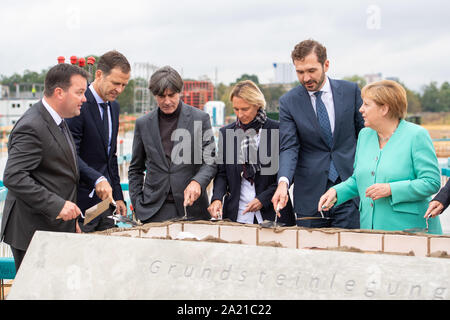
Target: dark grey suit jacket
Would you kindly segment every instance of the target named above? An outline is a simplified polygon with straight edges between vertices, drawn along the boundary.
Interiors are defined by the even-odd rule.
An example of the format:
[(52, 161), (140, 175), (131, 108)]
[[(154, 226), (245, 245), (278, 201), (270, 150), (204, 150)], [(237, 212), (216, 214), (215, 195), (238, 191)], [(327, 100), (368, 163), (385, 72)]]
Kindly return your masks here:
[(8, 145), (8, 158), (4, 174), (4, 185), (8, 188), (8, 192), (5, 204), (1, 228), (0, 239), (17, 249), (26, 250), (36, 230), (67, 232), (75, 232), (75, 220), (65, 221), (56, 218), (67, 200), (76, 202), (77, 185), (80, 176), (77, 164), (64, 134), (40, 101), (28, 109), (15, 125), (10, 135)]
[[(184, 215), (183, 205), (184, 199), (184, 191), (188, 184), (193, 180), (197, 181), (202, 187), (202, 193), (198, 200), (188, 209), (188, 215), (200, 219), (210, 219), (207, 210), (209, 202), (207, 197), (206, 188), (216, 173), (217, 169), (214, 161), (215, 151), (215, 143), (212, 135), (203, 141), (202, 137), (211, 127), (209, 115), (198, 109), (182, 103), (176, 131), (182, 128), (188, 135), (187, 140), (183, 138), (175, 139), (172, 154), (176, 154), (187, 158), (186, 163), (169, 163), (164, 153), (159, 128), (158, 109), (136, 120), (131, 161), (128, 174), (129, 178), (129, 189), (131, 201), (138, 219), (146, 220), (152, 217), (161, 208), (171, 188), (174, 198), (176, 207), (179, 215)], [(190, 147), (180, 152), (176, 151), (183, 141), (188, 143)], [(208, 153), (212, 158), (212, 162), (207, 162), (201, 157), (203, 152)]]

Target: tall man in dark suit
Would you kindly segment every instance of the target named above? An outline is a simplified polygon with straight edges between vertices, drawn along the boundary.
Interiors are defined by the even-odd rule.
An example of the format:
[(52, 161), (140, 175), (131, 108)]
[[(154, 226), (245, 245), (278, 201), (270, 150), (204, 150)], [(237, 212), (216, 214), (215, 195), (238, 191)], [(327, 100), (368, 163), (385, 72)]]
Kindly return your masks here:
[[(67, 121), (74, 138), (80, 160), (80, 167), (85, 169), (89, 178), (87, 182), (81, 181), (78, 190), (78, 205), (83, 212), (94, 205), (111, 196), (116, 201), (118, 213), (125, 215), (127, 211), (120, 183), (117, 158), (117, 139), (119, 124), (119, 105), (115, 100), (122, 93), (129, 81), (131, 68), (129, 63), (125, 56), (116, 51), (109, 51), (100, 57), (95, 74), (95, 80), (89, 86), (85, 93), (87, 101), (83, 104), (80, 115)], [(111, 214), (107, 211), (87, 224), (83, 224), (84, 219), (79, 219), (80, 227), (83, 232), (101, 231), (114, 227), (114, 221), (106, 216)], [(96, 194), (94, 194), (92, 186), (95, 183)]]
[(83, 180), (84, 173), (79, 171), (74, 143), (64, 119), (79, 115), (82, 103), (86, 101), (84, 94), (86, 88), (88, 74), (79, 67), (66, 64), (60, 64), (51, 68), (46, 75), (45, 81), (44, 98), (26, 111), (16, 124), (10, 134), (8, 145), (8, 158), (4, 174), (4, 184), (8, 189), (1, 229), (0, 239), (11, 246), (17, 271), (33, 236), (35, 230), (66, 232), (80, 232), (76, 220), (81, 212), (76, 203), (77, 186), (80, 176)]
[(144, 223), (162, 221), (183, 216), (186, 209), (189, 217), (197, 219), (209, 219), (207, 208), (209, 203), (206, 188), (214, 176), (217, 170), (214, 160), (215, 154), (215, 143), (208, 114), (191, 106), (184, 104), (180, 99), (180, 95), (183, 85), (183, 81), (177, 71), (167, 65), (159, 69), (151, 76), (149, 87), (157, 102), (159, 108), (140, 118), (136, 122), (132, 152), (132, 158), (129, 169), (130, 198), (137, 217)]
[[(280, 98), (280, 167), (278, 175), (278, 186), (272, 201), (275, 208), (278, 204), (282, 208), (286, 205), (289, 186), (294, 182), (294, 209), (299, 217), (318, 217), (317, 204), (321, 195), (332, 186), (346, 179), (352, 175), (356, 143), (359, 132), (365, 125), (359, 110), (362, 103), (359, 87), (355, 83), (331, 79), (326, 76), (329, 66), (325, 47), (313, 40), (306, 40), (296, 45), (291, 55), (301, 86), (294, 88)], [(330, 215), (335, 219), (331, 220), (304, 220), (298, 221), (298, 225), (308, 227), (326, 227), (359, 228), (359, 212), (355, 201), (351, 200), (331, 210)]]

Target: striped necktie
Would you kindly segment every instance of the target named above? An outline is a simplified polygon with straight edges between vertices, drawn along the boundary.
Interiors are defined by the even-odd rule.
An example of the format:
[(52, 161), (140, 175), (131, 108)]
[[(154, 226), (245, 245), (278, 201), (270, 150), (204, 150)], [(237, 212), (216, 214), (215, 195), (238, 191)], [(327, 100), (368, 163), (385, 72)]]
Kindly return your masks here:
[(73, 144), (71, 139), (69, 135), (69, 130), (66, 123), (63, 119), (59, 125), (59, 126), (63, 133), (70, 147), (72, 154), (73, 158), (76, 164), (76, 152)]
[[(332, 134), (330, 122), (326, 108), (321, 98), (323, 91), (319, 91), (314, 93), (316, 97), (316, 104), (317, 116), (319, 124), (322, 130), (322, 132), (326, 140), (327, 144), (330, 149), (332, 148), (333, 140), (333, 136)], [(331, 159), (328, 177), (330, 181), (335, 182), (339, 176), (334, 164), (333, 159)]]

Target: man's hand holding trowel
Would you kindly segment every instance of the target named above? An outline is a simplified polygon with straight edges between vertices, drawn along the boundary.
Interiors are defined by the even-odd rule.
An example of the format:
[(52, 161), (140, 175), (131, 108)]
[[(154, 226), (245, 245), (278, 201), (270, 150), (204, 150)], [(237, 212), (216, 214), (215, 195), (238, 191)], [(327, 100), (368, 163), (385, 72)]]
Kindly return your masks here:
[[(57, 219), (62, 219), (65, 221), (77, 218), (81, 214), (84, 219), (84, 224), (88, 223), (108, 209), (110, 203), (114, 203), (117, 211), (121, 216), (126, 216), (127, 212), (126, 206), (123, 200), (114, 201), (112, 194), (112, 188), (109, 183), (106, 179), (105, 179), (98, 182), (95, 186), (95, 192), (98, 197), (103, 201), (95, 206), (85, 211), (85, 216), (82, 215), (80, 209), (73, 203), (66, 201), (66, 203), (60, 214), (57, 217)], [(77, 222), (76, 227), (76, 232), (81, 234), (81, 230)]]
[[(97, 183), (95, 187), (95, 192), (96, 194), (102, 201), (108, 198), (110, 198), (112, 203), (114, 200), (112, 194), (112, 188), (108, 181), (106, 179)], [(117, 211), (121, 216), (126, 216), (127, 212), (127, 209), (125, 204), (123, 200), (118, 200), (114, 202), (116, 203)]]

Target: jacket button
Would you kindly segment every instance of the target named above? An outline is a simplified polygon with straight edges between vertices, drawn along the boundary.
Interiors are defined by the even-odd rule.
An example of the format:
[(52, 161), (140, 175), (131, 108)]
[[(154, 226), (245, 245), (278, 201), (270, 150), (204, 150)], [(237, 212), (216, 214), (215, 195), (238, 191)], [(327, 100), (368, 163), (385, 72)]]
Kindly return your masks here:
[(371, 174), (373, 177), (375, 175), (374, 171), (372, 171)]
[(370, 205), (373, 209), (374, 206), (372, 202)]

